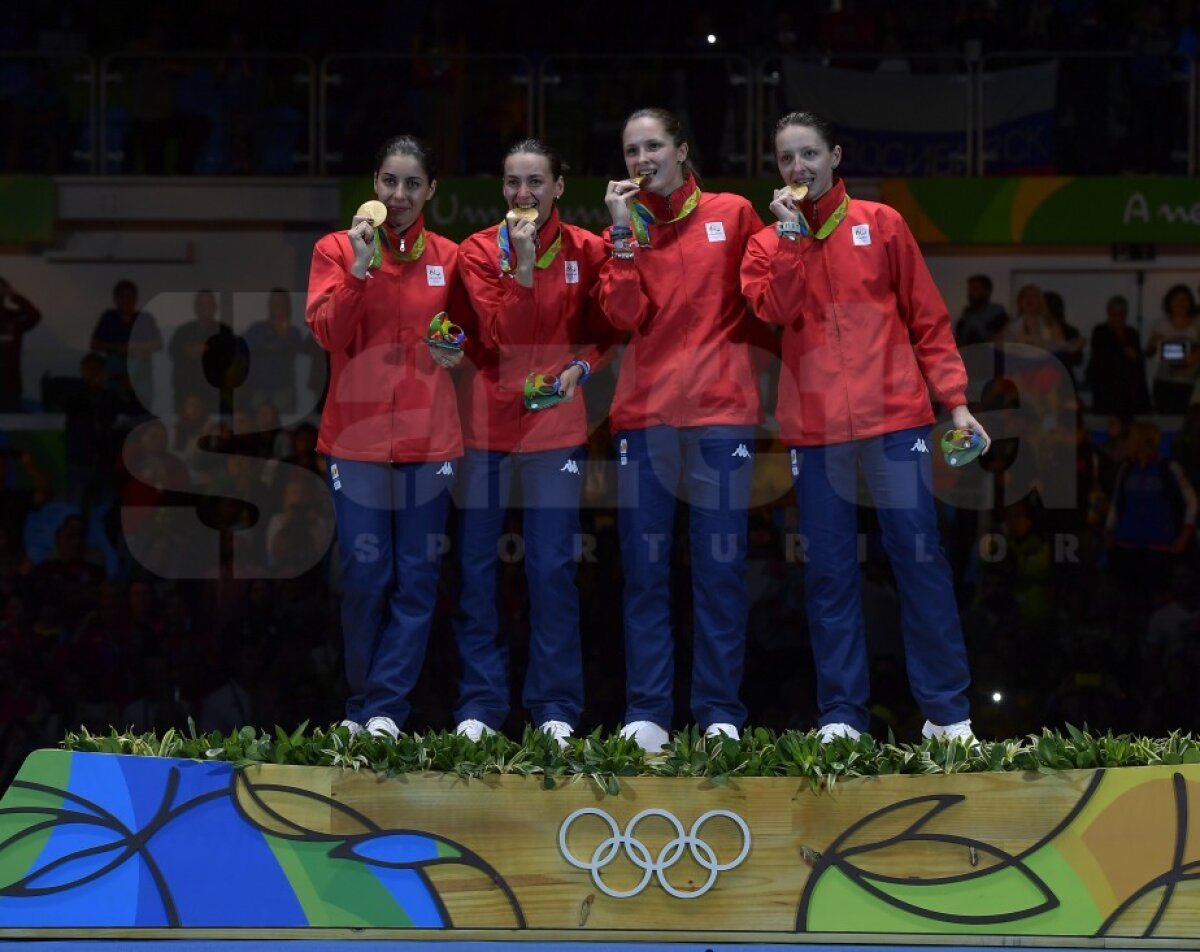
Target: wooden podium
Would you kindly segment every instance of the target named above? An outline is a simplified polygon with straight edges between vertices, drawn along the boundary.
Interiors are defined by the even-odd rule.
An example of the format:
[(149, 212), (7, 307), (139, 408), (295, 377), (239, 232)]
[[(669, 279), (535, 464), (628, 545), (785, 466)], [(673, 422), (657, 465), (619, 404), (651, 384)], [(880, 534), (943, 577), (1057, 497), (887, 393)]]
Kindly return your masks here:
[(0, 802), (0, 937), (238, 935), (265, 929), (277, 935), (337, 934), (338, 930), (381, 930), (379, 935), (530, 939), (793, 941), (855, 937), (878, 944), (945, 943), (950, 936), (970, 945), (1012, 944), (1019, 937), (1057, 937), (1063, 945), (1118, 945), (1131, 938), (1158, 947), (1200, 947), (1200, 838), (1190, 837), (1190, 818), (1200, 804), (1200, 767), (1191, 765), (1051, 772), (869, 777), (839, 781), (828, 791), (814, 791), (807, 780), (630, 778), (613, 797), (585, 777), (545, 790), (539, 778), (499, 776), (468, 780), (442, 774), (389, 777), (332, 768), (257, 766), (238, 772), (229, 763), (42, 750), (32, 755)]

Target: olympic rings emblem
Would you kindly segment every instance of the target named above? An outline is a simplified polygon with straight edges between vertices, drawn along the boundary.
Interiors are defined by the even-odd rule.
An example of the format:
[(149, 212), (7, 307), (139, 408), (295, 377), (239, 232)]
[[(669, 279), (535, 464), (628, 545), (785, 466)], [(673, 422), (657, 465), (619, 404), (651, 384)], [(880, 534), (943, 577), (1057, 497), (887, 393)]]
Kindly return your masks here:
[[(695, 899), (707, 893), (715, 883), (718, 873), (739, 866), (749, 852), (751, 844), (750, 830), (742, 818), (727, 810), (711, 810), (700, 816), (686, 833), (680, 820), (664, 809), (645, 809), (631, 818), (623, 831), (607, 812), (596, 808), (581, 808), (570, 814), (562, 823), (559, 833), (559, 847), (565, 859), (573, 866), (590, 871), (594, 885), (607, 895), (614, 898), (630, 898), (643, 892), (653, 876), (670, 896), (681, 899)], [(611, 834), (596, 847), (589, 860), (581, 860), (570, 851), (567, 844), (568, 832), (575, 820), (586, 815), (595, 815), (607, 824)], [(705, 823), (716, 817), (723, 817), (733, 822), (741, 832), (742, 846), (735, 858), (727, 862), (719, 862), (713, 848), (698, 835)], [(642, 871), (641, 881), (630, 889), (618, 890), (606, 885), (601, 876), (601, 871), (615, 860), (622, 849), (630, 861)], [(675, 888), (664, 874), (681, 859), (685, 850), (689, 851), (693, 861), (709, 873), (700, 887), (690, 890)], [(675, 835), (652, 857), (649, 848), (635, 836), (635, 829), (641, 821), (650, 817), (660, 817), (669, 823)]]

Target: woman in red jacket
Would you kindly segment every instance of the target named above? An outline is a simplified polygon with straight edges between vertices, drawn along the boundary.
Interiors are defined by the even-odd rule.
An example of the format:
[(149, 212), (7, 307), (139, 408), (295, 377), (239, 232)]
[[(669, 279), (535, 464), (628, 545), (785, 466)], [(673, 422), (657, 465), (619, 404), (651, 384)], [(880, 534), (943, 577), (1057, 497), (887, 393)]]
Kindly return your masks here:
[(622, 142), (628, 179), (610, 182), (604, 199), (612, 217), (611, 254), (600, 275), (600, 303), (613, 326), (630, 333), (610, 414), (618, 452), (618, 518), (623, 567), (627, 690), (625, 735), (635, 738), (643, 750), (658, 751), (667, 741), (673, 712), (674, 648), (670, 612), (670, 553), (677, 499), (689, 503), (694, 629), (691, 713), (708, 734), (737, 735), (746, 713), (738, 695), (743, 671), (747, 612), (745, 557), (755, 426), (762, 418), (751, 344), (758, 330), (739, 292), (738, 270), (748, 239), (762, 224), (749, 202), (737, 195), (701, 191), (676, 116), (655, 108), (635, 111), (623, 125)]
[(305, 318), (316, 340), (330, 354), (330, 382), (317, 445), (328, 458), (344, 592), (341, 605), (346, 675), (349, 687), (345, 723), (353, 734), (362, 729), (395, 737), (410, 712), (408, 696), (420, 673), (434, 610), (441, 546), (456, 462), (463, 449), (453, 381), (448, 371), (463, 355), (425, 344), (432, 317), (445, 310), (454, 321), (467, 306), (457, 279), (457, 245), (425, 229), (422, 210), (436, 188), (436, 171), (427, 145), (410, 136), (397, 136), (382, 145), (375, 162), (374, 191), (387, 210), (386, 221), (377, 229), (367, 217), (355, 216), (348, 230), (325, 235), (314, 248)]
[(843, 154), (829, 122), (810, 113), (791, 113), (778, 122), (775, 135), (776, 160), (785, 185), (776, 191), (771, 207), (780, 222), (752, 237), (741, 271), (742, 289), (758, 318), (783, 326), (783, 360), (777, 411), (784, 443), (789, 446), (805, 550), (806, 606), (817, 671), (821, 737), (856, 736), (868, 727), (868, 666), (857, 562), (856, 490), (859, 468), (873, 497), (900, 595), (907, 666), (913, 693), (927, 719), (923, 735), (970, 739), (967, 662), (949, 567), (942, 552), (931, 490), (930, 429), (934, 416), (928, 391), (950, 410), (955, 427), (972, 431), (988, 446), (989, 439), (966, 405), (967, 377), (954, 341), (949, 314), (905, 222), (891, 207), (850, 198), (836, 170)]
[[(584, 401), (576, 395), (614, 334), (599, 312), (593, 292), (605, 251), (601, 238), (560, 220), (556, 204), (565, 187), (562, 159), (539, 140), (528, 139), (514, 145), (504, 160), (502, 189), (509, 211), (504, 221), (467, 238), (459, 250), (459, 269), (475, 314), (467, 329), (472, 343), (459, 389), (466, 449), (456, 497), (459, 509), (458, 547), (463, 575), (454, 631), (463, 667), (456, 715), (458, 732), (474, 739), (498, 729), (509, 713), (506, 652), (501, 642), (496, 601), (501, 537), (511, 489), (518, 488), (523, 504), (523, 540), (505, 549), (507, 558), (523, 557), (530, 598), (530, 647), (522, 700), (538, 727), (563, 743), (578, 724), (584, 702), (576, 566), (587, 422)], [(524, 397), (530, 375), (557, 377), (561, 401), (534, 408)]]

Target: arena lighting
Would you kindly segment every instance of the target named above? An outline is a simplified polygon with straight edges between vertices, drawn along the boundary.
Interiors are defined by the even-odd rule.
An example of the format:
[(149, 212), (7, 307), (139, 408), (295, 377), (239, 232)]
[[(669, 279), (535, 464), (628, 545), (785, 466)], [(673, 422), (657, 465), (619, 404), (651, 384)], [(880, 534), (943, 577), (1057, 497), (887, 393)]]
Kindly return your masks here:
[(1003, 694), (999, 691), (995, 691), (991, 693), (991, 698), (994, 703), (1000, 703), (1003, 699)]
[(716, 44), (717, 38), (715, 34), (709, 33), (706, 38), (707, 42), (711, 45)]

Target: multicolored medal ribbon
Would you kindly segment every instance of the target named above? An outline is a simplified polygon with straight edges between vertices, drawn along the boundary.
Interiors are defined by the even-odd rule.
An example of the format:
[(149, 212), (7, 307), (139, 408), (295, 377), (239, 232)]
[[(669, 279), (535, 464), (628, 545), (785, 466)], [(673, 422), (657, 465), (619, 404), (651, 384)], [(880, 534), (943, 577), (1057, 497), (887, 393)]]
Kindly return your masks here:
[(944, 433), (940, 441), (940, 447), (947, 464), (953, 467), (961, 467), (975, 459), (983, 452), (984, 442), (981, 436), (972, 430), (953, 428)]
[(429, 325), (426, 341), (431, 347), (455, 351), (461, 350), (466, 337), (465, 330), (449, 321), (447, 313), (443, 311), (435, 315)]
[(534, 411), (550, 408), (562, 401), (561, 383), (558, 377), (553, 375), (533, 372), (526, 377), (524, 392), (524, 403), (527, 409)]
[(695, 210), (701, 200), (701, 190), (696, 187), (684, 202), (678, 214), (671, 218), (660, 222), (647, 206), (635, 199), (630, 202), (631, 214), (631, 226), (638, 243), (639, 247), (647, 248), (651, 247), (651, 241), (649, 227), (653, 224), (671, 223), (681, 220)]
[[(500, 225), (497, 236), (498, 242), (500, 270), (504, 273), (511, 273), (514, 269), (512, 261), (511, 241), (507, 219)], [(544, 270), (552, 263), (562, 247), (562, 237), (561, 230), (555, 239), (544, 253), (539, 256), (535, 263), (535, 268)]]
[[(817, 232), (815, 238), (819, 240), (825, 239), (845, 218), (850, 201), (849, 195), (845, 195), (837, 207)], [(800, 232), (803, 237), (809, 237), (812, 231), (810, 225), (802, 212), (797, 209), (798, 221), (800, 225)]]

